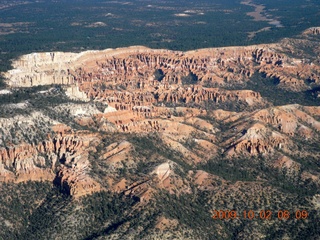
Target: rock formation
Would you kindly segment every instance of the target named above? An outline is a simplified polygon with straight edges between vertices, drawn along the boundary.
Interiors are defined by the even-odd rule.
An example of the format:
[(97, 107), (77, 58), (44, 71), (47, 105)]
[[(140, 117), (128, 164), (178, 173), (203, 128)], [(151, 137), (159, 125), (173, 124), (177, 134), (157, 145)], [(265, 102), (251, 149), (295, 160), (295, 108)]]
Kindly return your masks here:
[[(103, 190), (102, 182), (107, 181), (113, 191), (136, 197), (146, 203), (156, 188), (165, 188), (171, 193), (178, 190), (189, 192), (190, 188), (174, 171), (175, 166), (170, 159), (164, 159), (141, 179), (118, 178), (120, 169), (126, 167), (137, 168), (137, 161), (145, 161), (134, 156), (135, 144), (129, 136), (145, 136), (149, 134), (157, 134), (165, 147), (181, 158), (184, 163), (191, 166), (200, 165), (217, 158), (231, 159), (238, 156), (268, 157), (276, 169), (286, 168), (295, 173), (299, 172), (300, 164), (282, 154), (291, 154), (297, 157), (316, 157), (320, 153), (308, 152), (301, 153), (297, 141), (312, 145), (319, 143), (320, 121), (320, 108), (316, 106), (289, 105), (274, 106), (263, 97), (258, 89), (248, 90), (246, 86), (255, 81), (258, 75), (264, 77), (266, 81), (273, 79), (278, 89), (295, 92), (310, 90), (320, 82), (320, 68), (315, 59), (296, 58), (294, 44), (284, 40), (277, 44), (202, 49), (185, 52), (146, 48), (141, 46), (79, 53), (68, 53), (56, 52), (27, 54), (13, 61), (13, 69), (4, 74), (12, 91), (2, 91), (2, 95), (10, 95), (15, 88), (57, 84), (62, 85), (65, 92), (64, 97), (69, 97), (72, 103), (64, 103), (51, 107), (47, 110), (67, 117), (58, 121), (50, 114), (46, 115), (39, 110), (32, 110), (33, 106), (28, 101), (5, 105), (6, 109), (28, 109), (29, 115), (16, 115), (11, 118), (0, 118), (0, 181), (8, 181), (47, 180), (52, 181), (65, 192), (76, 197)], [(222, 180), (202, 171), (191, 172), (189, 174), (201, 189), (209, 189)], [(102, 166), (108, 166), (107, 175), (102, 179), (94, 178), (92, 161), (102, 162)], [(113, 140), (106, 145), (105, 135), (110, 132), (123, 134), (121, 138)], [(318, 34), (318, 28), (306, 30), (305, 34)], [(46, 91), (40, 91), (36, 94), (49, 95), (53, 88)], [(95, 171), (104, 168), (95, 164)], [(208, 180), (211, 185), (204, 182)]]
[(59, 185), (73, 196), (77, 197), (88, 193), (101, 190), (100, 185), (87, 175), (90, 170), (90, 164), (88, 160), (88, 152), (90, 149), (90, 142), (97, 138), (93, 135), (69, 134), (64, 133), (68, 128), (62, 126), (56, 125), (54, 130), (59, 130), (54, 137), (48, 137), (48, 140), (35, 144), (21, 143), (17, 145), (11, 144), (0, 148), (0, 167), (3, 171), (0, 172), (0, 177), (2, 181), (11, 181), (18, 182), (30, 180), (36, 181), (49, 180), (53, 181), (55, 177), (55, 183)]
[(304, 31), (303, 34), (319, 35), (320, 35), (320, 27), (313, 27), (311, 28), (310, 28)]
[[(51, 84), (65, 84), (78, 86), (81, 92), (85, 92), (88, 97), (99, 98), (106, 96), (108, 89), (120, 87), (137, 91), (152, 92), (156, 89), (170, 89), (172, 85), (180, 85), (184, 81), (189, 80), (189, 83), (207, 84), (219, 86), (228, 86), (236, 83), (243, 84), (257, 71), (270, 77), (279, 79), (281, 86), (288, 89), (299, 91), (308, 88), (303, 81), (308, 80), (319, 83), (318, 75), (319, 67), (306, 62), (302, 59), (293, 59), (282, 52), (281, 44), (272, 45), (257, 45), (245, 47), (232, 47), (207, 49), (185, 52), (162, 50), (155, 50), (140, 46), (116, 49), (109, 49), (102, 51), (89, 51), (77, 54), (56, 52), (48, 53), (35, 53), (23, 56), (13, 62), (14, 69), (9, 71), (5, 75), (10, 86), (31, 86)], [(154, 75), (157, 70), (159, 75)]]

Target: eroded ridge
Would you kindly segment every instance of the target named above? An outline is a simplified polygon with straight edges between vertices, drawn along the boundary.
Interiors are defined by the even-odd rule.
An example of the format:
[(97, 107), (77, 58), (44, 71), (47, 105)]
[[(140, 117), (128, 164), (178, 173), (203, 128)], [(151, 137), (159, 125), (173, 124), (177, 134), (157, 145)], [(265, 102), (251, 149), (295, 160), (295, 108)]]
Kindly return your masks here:
[[(54, 129), (54, 136), (47, 135), (47, 140), (36, 144), (24, 142), (19, 144), (6, 143), (6, 147), (0, 147), (0, 177), (1, 181), (8, 182), (12, 181), (17, 183), (30, 180), (35, 181), (42, 181), (47, 180), (52, 181), (64, 191), (73, 196), (78, 197), (90, 193), (101, 190), (101, 185), (87, 175), (90, 171), (91, 166), (88, 158), (89, 150), (94, 149), (94, 145), (89, 144), (98, 138), (94, 134), (78, 133), (70, 132), (70, 128), (60, 124), (56, 124), (51, 127)], [(0, 121), (0, 125), (6, 129)]]
[[(303, 92), (320, 83), (320, 70), (317, 59), (294, 58), (295, 45), (287, 39), (278, 44), (202, 49), (185, 52), (146, 48), (141, 46), (79, 53), (36, 53), (23, 56), (13, 62), (14, 69), (7, 72), (5, 76), (10, 87), (28, 87), (57, 84), (62, 85), (66, 95), (81, 102), (64, 103), (53, 106), (47, 105), (46, 114), (33, 111), (31, 102), (14, 103), (5, 107), (30, 110), (30, 116), (18, 116), (0, 119), (1, 131), (5, 137), (0, 140), (0, 175), (2, 181), (50, 180), (70, 195), (77, 197), (103, 190), (108, 186), (110, 190), (139, 198), (141, 202), (147, 202), (152, 194), (158, 188), (165, 188), (172, 193), (177, 185), (182, 192), (190, 192), (190, 187), (174, 172), (180, 167), (168, 155), (155, 165), (142, 179), (129, 180), (119, 176), (123, 167), (138, 168), (138, 163), (151, 160), (135, 157), (137, 144), (132, 136), (144, 137), (156, 134), (161, 141), (162, 146), (171, 151), (184, 163), (192, 166), (202, 165), (214, 159), (253, 158), (268, 157), (268, 166), (276, 168), (286, 168), (298, 175), (312, 176), (315, 182), (319, 181), (319, 177), (308, 172), (302, 172), (301, 165), (295, 159), (302, 158), (312, 159), (320, 155), (311, 147), (319, 143), (320, 120), (320, 107), (306, 107), (298, 104), (279, 106), (275, 106), (263, 97), (258, 88), (254, 90), (245, 89), (259, 77), (267, 81), (271, 79), (277, 84), (277, 89), (295, 92)], [(43, 134), (42, 128), (54, 129), (43, 141), (37, 141), (37, 134)], [(49, 90), (35, 93), (48, 96), (61, 93), (53, 87)], [(98, 170), (107, 172), (104, 178), (97, 178), (93, 172)], [(113, 136), (105, 137), (107, 133), (122, 136), (114, 141)], [(64, 119), (48, 113), (64, 114)], [(305, 151), (301, 153), (301, 142), (305, 147)], [(205, 172), (200, 174), (213, 178)], [(77, 125), (77, 131), (71, 127)], [(82, 132), (79, 128), (87, 129)]]
[(13, 62), (14, 69), (9, 71), (5, 75), (10, 86), (29, 86), (52, 84), (75, 84), (90, 97), (97, 97), (100, 93), (103, 97), (103, 91), (111, 87), (120, 86), (130, 89), (131, 91), (155, 89), (167, 89), (183, 83), (220, 86), (226, 86), (234, 84), (244, 84), (256, 72), (279, 79), (279, 83), (284, 88), (296, 91), (301, 91), (308, 88), (304, 80), (309, 80), (319, 84), (319, 66), (305, 61), (305, 59), (295, 59), (283, 53), (281, 43), (269, 45), (257, 45), (245, 47), (233, 47), (206, 49), (184, 52), (165, 50), (155, 50), (140, 46), (118, 49), (109, 49), (101, 51), (90, 51), (77, 54), (73, 53), (36, 53), (23, 56)]

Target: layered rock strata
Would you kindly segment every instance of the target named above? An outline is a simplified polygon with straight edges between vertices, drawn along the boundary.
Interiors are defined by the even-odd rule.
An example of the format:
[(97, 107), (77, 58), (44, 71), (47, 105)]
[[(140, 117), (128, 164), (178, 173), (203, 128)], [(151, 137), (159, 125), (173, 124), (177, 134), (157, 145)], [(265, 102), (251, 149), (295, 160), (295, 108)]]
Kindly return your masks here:
[(88, 151), (90, 147), (90, 142), (96, 137), (91, 135), (80, 136), (59, 133), (57, 136), (37, 144), (26, 144), (12, 145), (0, 148), (0, 172), (0, 177), (2, 181), (12, 181), (17, 182), (29, 180), (39, 181), (46, 180), (53, 181), (60, 186), (71, 195), (77, 197), (92, 192), (101, 190), (100, 185), (94, 180), (90, 178), (87, 174), (90, 170), (90, 164), (88, 160)]
[[(13, 62), (14, 69), (7, 72), (4, 76), (8, 79), (7, 83), (11, 86), (31, 86), (51, 84), (75, 84), (90, 97), (95, 97), (99, 98), (99, 94), (103, 94), (105, 88), (111, 88), (116, 86), (136, 90), (160, 88), (168, 89), (173, 84), (181, 84), (190, 73), (194, 80), (201, 84), (208, 84), (220, 86), (246, 82), (256, 72), (262, 73), (269, 77), (277, 78), (284, 88), (300, 91), (309, 87), (303, 82), (307, 80), (319, 83), (319, 66), (308, 63), (303, 59), (294, 59), (283, 53), (281, 43), (271, 45), (257, 45), (245, 47), (234, 47), (203, 49), (194, 51), (184, 52), (165, 50), (157, 50), (139, 46), (127, 48), (111, 49), (100, 51), (89, 51), (77, 54), (56, 52), (48, 53), (35, 53), (23, 56)], [(157, 69), (160, 76), (153, 75)]]
[[(312, 86), (320, 83), (320, 68), (318, 63), (286, 55), (282, 43), (277, 44), (203, 49), (185, 52), (146, 48), (141, 46), (79, 53), (35, 53), (22, 56), (13, 62), (14, 69), (7, 72), (5, 76), (10, 87), (27, 87), (56, 84), (64, 85), (66, 95), (73, 99), (92, 103), (72, 103), (62, 104), (49, 109), (57, 113), (66, 112), (73, 122), (96, 133), (76, 131), (38, 112), (32, 112), (30, 116), (17, 116), (11, 119), (0, 119), (1, 132), (0, 147), (0, 181), (50, 180), (70, 195), (77, 197), (104, 189), (97, 180), (93, 179), (91, 174), (90, 154), (96, 151), (105, 132), (120, 132), (140, 134), (158, 133), (165, 145), (180, 155), (184, 162), (193, 165), (204, 163), (215, 157), (223, 156), (230, 159), (236, 156), (278, 156), (274, 164), (276, 168), (288, 168), (295, 172), (299, 171), (300, 165), (278, 153), (290, 153), (299, 155), (299, 148), (295, 140), (315, 145), (319, 140), (320, 124), (320, 107), (305, 107), (298, 105), (273, 106), (264, 99), (258, 91), (248, 90), (230, 90), (237, 86), (244, 88), (249, 81), (254, 81), (256, 74), (275, 80), (279, 88), (297, 92), (310, 90)], [(177, 185), (187, 193), (189, 189), (174, 172), (172, 163), (168, 159), (156, 168), (145, 179), (126, 185), (126, 180), (117, 180), (111, 185), (114, 190), (138, 197), (147, 201), (155, 185), (159, 188), (166, 188), (173, 192)], [(123, 139), (109, 145), (99, 152), (98, 160), (102, 161), (114, 170), (126, 164), (132, 166), (137, 164), (131, 155), (135, 145)], [(221, 110), (211, 110), (228, 105), (242, 105), (243, 112), (232, 112)], [(196, 174), (196, 181), (200, 182), (209, 177), (199, 170)], [(13, 109), (32, 106), (18, 103), (5, 107)], [(104, 109), (98, 109), (92, 101), (101, 103)], [(310, 29), (308, 34), (318, 34), (318, 29)], [(52, 128), (52, 131), (42, 132), (42, 128)], [(293, 49), (291, 45), (287, 41), (286, 48)], [(43, 140), (35, 141), (40, 134)], [(313, 153), (304, 153), (307, 157)], [(172, 180), (176, 186), (171, 185)]]

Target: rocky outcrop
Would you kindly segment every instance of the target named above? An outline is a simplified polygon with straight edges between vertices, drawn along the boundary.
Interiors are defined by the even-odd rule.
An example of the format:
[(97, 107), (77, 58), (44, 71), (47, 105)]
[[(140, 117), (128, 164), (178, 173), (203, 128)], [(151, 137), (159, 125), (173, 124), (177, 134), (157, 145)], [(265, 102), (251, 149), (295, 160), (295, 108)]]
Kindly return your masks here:
[[(103, 189), (98, 182), (93, 179), (88, 175), (90, 172), (90, 165), (88, 159), (87, 153), (82, 153), (77, 156), (71, 155), (67, 157), (69, 158), (60, 168), (54, 180), (55, 184), (61, 187), (64, 192), (74, 197), (78, 197), (100, 191)], [(70, 156), (72, 156), (71, 161), (70, 160)]]
[(262, 124), (257, 123), (253, 125), (245, 131), (243, 132), (243, 136), (238, 139), (230, 144), (231, 146), (227, 150), (227, 155), (239, 155), (249, 153), (250, 155), (254, 155), (270, 153), (276, 151), (276, 149), (284, 149), (284, 148), (288, 149), (292, 144), (289, 139), (289, 138), (277, 132), (271, 130), (267, 128)]
[[(314, 144), (319, 141), (319, 107), (304, 107), (297, 104), (293, 104), (256, 110), (252, 112), (230, 112), (221, 110), (217, 110), (212, 113), (212, 117), (230, 127), (225, 130), (224, 136), (228, 139), (224, 143), (225, 153), (230, 156), (241, 155), (272, 155), (277, 152), (284, 152), (290, 154), (294, 154), (301, 157), (299, 149), (301, 144), (305, 145)], [(303, 153), (305, 157), (309, 153)]]
[[(286, 54), (289, 50), (298, 50), (284, 41), (278, 44), (202, 49), (185, 52), (146, 48), (140, 46), (79, 53), (35, 53), (22, 56), (13, 62), (14, 69), (7, 72), (5, 76), (10, 87), (28, 87), (40, 85), (62, 84), (67, 96), (73, 100), (80, 100), (84, 102), (62, 103), (46, 109), (55, 113), (46, 115), (40, 111), (32, 111), (32, 105), (28, 101), (6, 105), (11, 109), (30, 109), (29, 114), (0, 119), (0, 181), (8, 181), (47, 180), (52, 181), (65, 192), (76, 197), (102, 190), (99, 180), (95, 180), (91, 171), (91, 161), (99, 161), (101, 166), (94, 165), (96, 170), (107, 170), (110, 176), (105, 177), (114, 183), (109, 185), (115, 191), (139, 198), (142, 202), (148, 199), (155, 188), (165, 188), (172, 193), (179, 187), (187, 193), (189, 188), (174, 172), (170, 159), (166, 159), (144, 178), (139, 180), (117, 179), (117, 171), (125, 166), (133, 168), (137, 167), (137, 158), (131, 154), (135, 151), (135, 144), (124, 136), (151, 134), (157, 133), (165, 147), (170, 149), (189, 165), (204, 164), (214, 158), (242, 156), (246, 157), (264, 155), (275, 157), (271, 163), (277, 168), (288, 168), (298, 172), (299, 165), (289, 158), (279, 158), (280, 153), (290, 153), (299, 155), (296, 139), (312, 144), (319, 142), (320, 116), (319, 107), (305, 107), (298, 105), (273, 106), (262, 97), (258, 90), (244, 90), (248, 83), (253, 83), (257, 75), (274, 79), (277, 87), (292, 91), (305, 91), (320, 83), (320, 71), (319, 64), (305, 59)], [(221, 180), (202, 171), (197, 171), (193, 177), (196, 184), (208, 189)], [(103, 146), (101, 139), (111, 132), (120, 132), (121, 139)], [(52, 89), (35, 93), (49, 96)], [(77, 131), (71, 127), (89, 129), (88, 132)], [(219, 109), (211, 111), (220, 107), (237, 110), (231, 112)], [(14, 90), (2, 92), (3, 96), (11, 94)], [(231, 90), (240, 85), (242, 90)], [(52, 118), (60, 120), (69, 126), (60, 123)], [(318, 30), (311, 30), (316, 34)]]
[[(13, 181), (17, 182), (31, 180), (44, 180), (55, 181), (56, 184), (60, 184), (67, 192), (76, 197), (86, 194), (86, 193), (100, 190), (100, 185), (88, 176), (87, 174), (90, 170), (90, 165), (88, 159), (87, 152), (89, 149), (89, 143), (95, 137), (93, 136), (87, 135), (83, 137), (74, 135), (66, 135), (61, 133), (57, 136), (37, 144), (26, 144), (12, 145), (0, 148), (0, 168), (4, 170), (0, 174), (2, 181)], [(55, 176), (57, 171), (57, 176)]]
[(310, 28), (304, 31), (303, 34), (310, 35), (320, 35), (320, 27), (313, 27), (311, 28)]
[(54, 52), (50, 53), (34, 53), (22, 56), (14, 61), (13, 64), (14, 69), (7, 72), (5, 76), (10, 78), (9, 85), (15, 87), (27, 87), (40, 85), (61, 84), (69, 84), (73, 83), (73, 78), (67, 74), (66, 67), (67, 65), (72, 63), (76, 58), (78, 54), (71, 53)]
[(152, 174), (156, 174), (160, 181), (164, 181), (165, 179), (169, 177), (169, 176), (172, 172), (171, 168), (172, 168), (169, 163), (170, 162), (165, 162), (167, 163), (164, 163), (156, 167), (156, 168), (152, 173)]
[(281, 157), (277, 159), (274, 165), (274, 167), (280, 169), (278, 170), (283, 170), (287, 172), (285, 173), (291, 177), (294, 177), (298, 175), (301, 170), (301, 164), (300, 164), (289, 158), (285, 156), (281, 156)]
[(47, 166), (45, 158), (39, 154), (36, 147), (28, 144), (21, 144), (17, 146), (9, 146), (5, 148), (0, 148), (0, 162), (1, 168), (5, 170), (0, 172), (3, 181), (13, 181), (36, 180), (47, 180), (54, 177), (54, 172), (51, 170), (51, 166)]
[(161, 102), (177, 103), (181, 102), (188, 103), (192, 102), (196, 103), (200, 103), (204, 101), (212, 101), (217, 104), (221, 102), (234, 101), (239, 101), (245, 103), (249, 105), (260, 104), (264, 103), (264, 101), (259, 93), (253, 91), (247, 90), (241, 90), (233, 91), (223, 90), (216, 88), (206, 88), (199, 86), (195, 86), (191, 87), (187, 87), (185, 88), (179, 87), (175, 90), (171, 89), (166, 91), (157, 91), (156, 93), (158, 97), (158, 101)]
[(147, 91), (160, 88), (168, 89), (170, 85), (186, 83), (187, 84), (205, 84), (223, 86), (237, 83), (242, 84), (249, 80), (256, 71), (271, 77), (279, 79), (282, 87), (298, 91), (306, 89), (305, 80), (320, 81), (314, 71), (319, 71), (319, 66), (311, 66), (302, 59), (293, 59), (281, 52), (281, 44), (274, 45), (257, 45), (245, 47), (237, 47), (202, 49), (194, 51), (184, 52), (165, 50), (155, 50), (139, 46), (127, 48), (111, 49), (100, 51), (89, 51), (77, 54), (56, 52), (48, 53), (35, 53), (23, 56), (13, 62), (14, 69), (6, 72), (7, 83), (11, 86), (31, 86), (53, 84), (69, 84), (77, 86), (68, 94), (83, 97), (77, 90), (85, 93), (88, 97), (99, 98), (106, 95), (106, 89), (119, 88), (139, 91), (143, 89)]
[(258, 111), (254, 114), (253, 119), (254, 119), (270, 124), (276, 128), (281, 132), (288, 134), (292, 136), (297, 134), (305, 138), (313, 138), (315, 131), (320, 131), (320, 122), (315, 119), (311, 116), (305, 112), (303, 110), (299, 105), (285, 105), (287, 106), (275, 107)]

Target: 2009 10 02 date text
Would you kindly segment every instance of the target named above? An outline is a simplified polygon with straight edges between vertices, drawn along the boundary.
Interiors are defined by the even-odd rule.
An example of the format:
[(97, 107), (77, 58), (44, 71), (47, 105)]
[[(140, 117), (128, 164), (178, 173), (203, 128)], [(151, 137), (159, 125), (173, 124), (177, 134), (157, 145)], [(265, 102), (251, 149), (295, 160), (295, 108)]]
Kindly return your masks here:
[(213, 213), (212, 218), (215, 219), (221, 219), (219, 220), (226, 219), (246, 219), (251, 220), (256, 219), (269, 220), (273, 219), (286, 220), (292, 219), (303, 220), (308, 218), (308, 211), (304, 210), (299, 210), (291, 211), (291, 212), (287, 210), (279, 210), (274, 212), (270, 210), (262, 210), (258, 211), (250, 210), (245, 210), (241, 212), (236, 210), (213, 210)]

